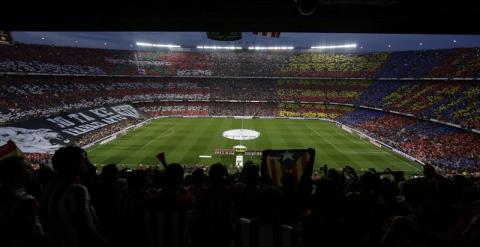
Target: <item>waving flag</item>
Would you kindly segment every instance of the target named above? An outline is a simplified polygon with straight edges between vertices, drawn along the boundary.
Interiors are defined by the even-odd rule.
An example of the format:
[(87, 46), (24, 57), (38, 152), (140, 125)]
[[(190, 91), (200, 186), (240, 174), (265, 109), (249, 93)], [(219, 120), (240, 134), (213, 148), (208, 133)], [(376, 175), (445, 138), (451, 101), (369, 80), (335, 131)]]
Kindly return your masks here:
[(282, 186), (281, 180), (284, 175), (292, 173), (295, 185), (297, 185), (303, 180), (308, 179), (312, 176), (314, 159), (315, 159), (315, 149), (309, 149), (276, 150), (267, 150), (263, 151), (263, 155), (261, 169), (262, 177), (266, 177), (270, 179), (274, 185)]
[(253, 35), (257, 35), (261, 36), (272, 37), (279, 38), (280, 34), (280, 32), (253, 32)]
[(13, 141), (9, 140), (5, 145), (1, 146), (0, 147), (0, 160), (2, 160), (9, 157), (13, 157), (17, 156), (24, 157), (24, 155), (21, 151), (16, 145)]
[(164, 167), (165, 169), (167, 166), (166, 160), (165, 157), (165, 153), (163, 152), (161, 152), (156, 155), (157, 159), (159, 159)]

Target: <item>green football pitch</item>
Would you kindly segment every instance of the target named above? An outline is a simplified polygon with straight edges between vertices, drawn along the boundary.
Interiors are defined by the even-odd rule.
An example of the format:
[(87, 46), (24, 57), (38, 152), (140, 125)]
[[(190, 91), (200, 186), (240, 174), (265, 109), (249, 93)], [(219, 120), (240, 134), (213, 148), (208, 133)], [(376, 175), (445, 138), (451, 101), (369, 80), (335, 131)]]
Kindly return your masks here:
[[(143, 127), (133, 130), (118, 138), (105, 144), (97, 144), (88, 150), (89, 159), (95, 164), (100, 165), (114, 163), (134, 167), (141, 165), (157, 166), (159, 162), (155, 156), (160, 152), (165, 152), (165, 156), (168, 163), (177, 163), (189, 165), (207, 165), (220, 162), (230, 167), (235, 163), (235, 156), (219, 155), (215, 154), (215, 149), (229, 149), (238, 144), (244, 145), (249, 150), (314, 148), (316, 152), (315, 167), (319, 167), (326, 164), (330, 167), (342, 169), (347, 164), (358, 170), (374, 168), (378, 171), (382, 171), (386, 168), (413, 173), (420, 171), (421, 165), (408, 160), (385, 148), (376, 147), (367, 141), (354, 134), (348, 133), (333, 123), (325, 121), (313, 120), (257, 119), (208, 118), (166, 118), (153, 121)], [(260, 136), (255, 140), (239, 141), (224, 138), (222, 133), (227, 130), (242, 128), (242, 124), (244, 129), (250, 129), (260, 132)], [(261, 157), (245, 156), (245, 161), (251, 160), (260, 163)], [(211, 156), (211, 158), (200, 158), (199, 156)]]

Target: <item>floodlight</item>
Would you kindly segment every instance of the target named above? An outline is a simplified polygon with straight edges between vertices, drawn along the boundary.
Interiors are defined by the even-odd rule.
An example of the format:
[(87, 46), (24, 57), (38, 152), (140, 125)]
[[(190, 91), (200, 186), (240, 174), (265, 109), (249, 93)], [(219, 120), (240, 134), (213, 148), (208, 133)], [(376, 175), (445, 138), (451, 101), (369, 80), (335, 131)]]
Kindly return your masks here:
[(180, 48), (182, 47), (178, 45), (168, 44), (157, 44), (141, 42), (136, 42), (137, 47), (138, 46), (148, 47), (152, 47), (169, 48)]

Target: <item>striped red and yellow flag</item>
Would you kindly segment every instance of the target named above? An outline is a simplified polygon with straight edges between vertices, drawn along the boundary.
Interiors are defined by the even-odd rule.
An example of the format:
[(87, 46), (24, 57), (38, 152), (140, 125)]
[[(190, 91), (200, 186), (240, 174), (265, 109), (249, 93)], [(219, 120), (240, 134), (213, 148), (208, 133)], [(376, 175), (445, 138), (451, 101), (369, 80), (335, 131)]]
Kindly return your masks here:
[(15, 156), (25, 157), (23, 153), (16, 145), (12, 140), (9, 140), (5, 145), (1, 146), (0, 147), (0, 160), (2, 160), (9, 157), (17, 157)]
[(311, 177), (313, 170), (313, 164), (315, 156), (315, 151), (312, 149), (296, 149), (292, 150), (265, 150), (263, 153), (262, 165), (261, 169), (263, 177), (268, 177), (274, 185), (282, 186), (281, 181), (283, 176), (287, 174), (292, 174), (296, 186), (304, 179)]

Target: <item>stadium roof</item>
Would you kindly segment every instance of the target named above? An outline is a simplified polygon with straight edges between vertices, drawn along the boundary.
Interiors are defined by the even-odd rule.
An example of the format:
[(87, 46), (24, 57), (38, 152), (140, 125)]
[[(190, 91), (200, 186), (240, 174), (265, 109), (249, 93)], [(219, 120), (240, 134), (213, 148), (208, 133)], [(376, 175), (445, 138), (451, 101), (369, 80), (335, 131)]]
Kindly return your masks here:
[[(480, 14), (476, 1), (466, 0), (447, 1), (429, 0), (268, 0), (242, 0), (236, 1), (214, 0), (157, 0), (117, 1), (113, 3), (108, 1), (85, 0), (76, 2), (66, 1), (9, 1), (2, 5), (2, 12), (0, 16), (1, 30), (127, 30), (196, 31), (266, 31), (311, 32), (329, 32), (396, 33), (433, 33), (480, 34), (480, 26), (476, 25)], [(318, 3), (315, 11), (299, 10), (298, 3), (304, 6), (310, 3)]]
[(186, 48), (194, 48), (205, 45), (212, 46), (232, 46), (245, 48), (255, 46), (293, 46), (298, 49), (309, 49), (313, 46), (325, 46), (349, 44), (356, 44), (356, 48), (335, 49), (334, 52), (341, 52), (356, 53), (413, 50), (474, 47), (480, 47), (480, 35), (431, 35), (409, 34), (370, 34), (348, 33), (280, 33), (280, 38), (275, 38), (255, 35), (251, 32), (244, 32), (240, 41), (217, 41), (208, 39), (205, 32), (12, 32), (14, 41), (23, 43), (44, 44), (62, 46), (134, 50), (139, 49), (153, 49), (164, 50), (169, 48), (148, 48), (136, 46), (136, 42), (145, 42), (159, 44), (174, 44)]

